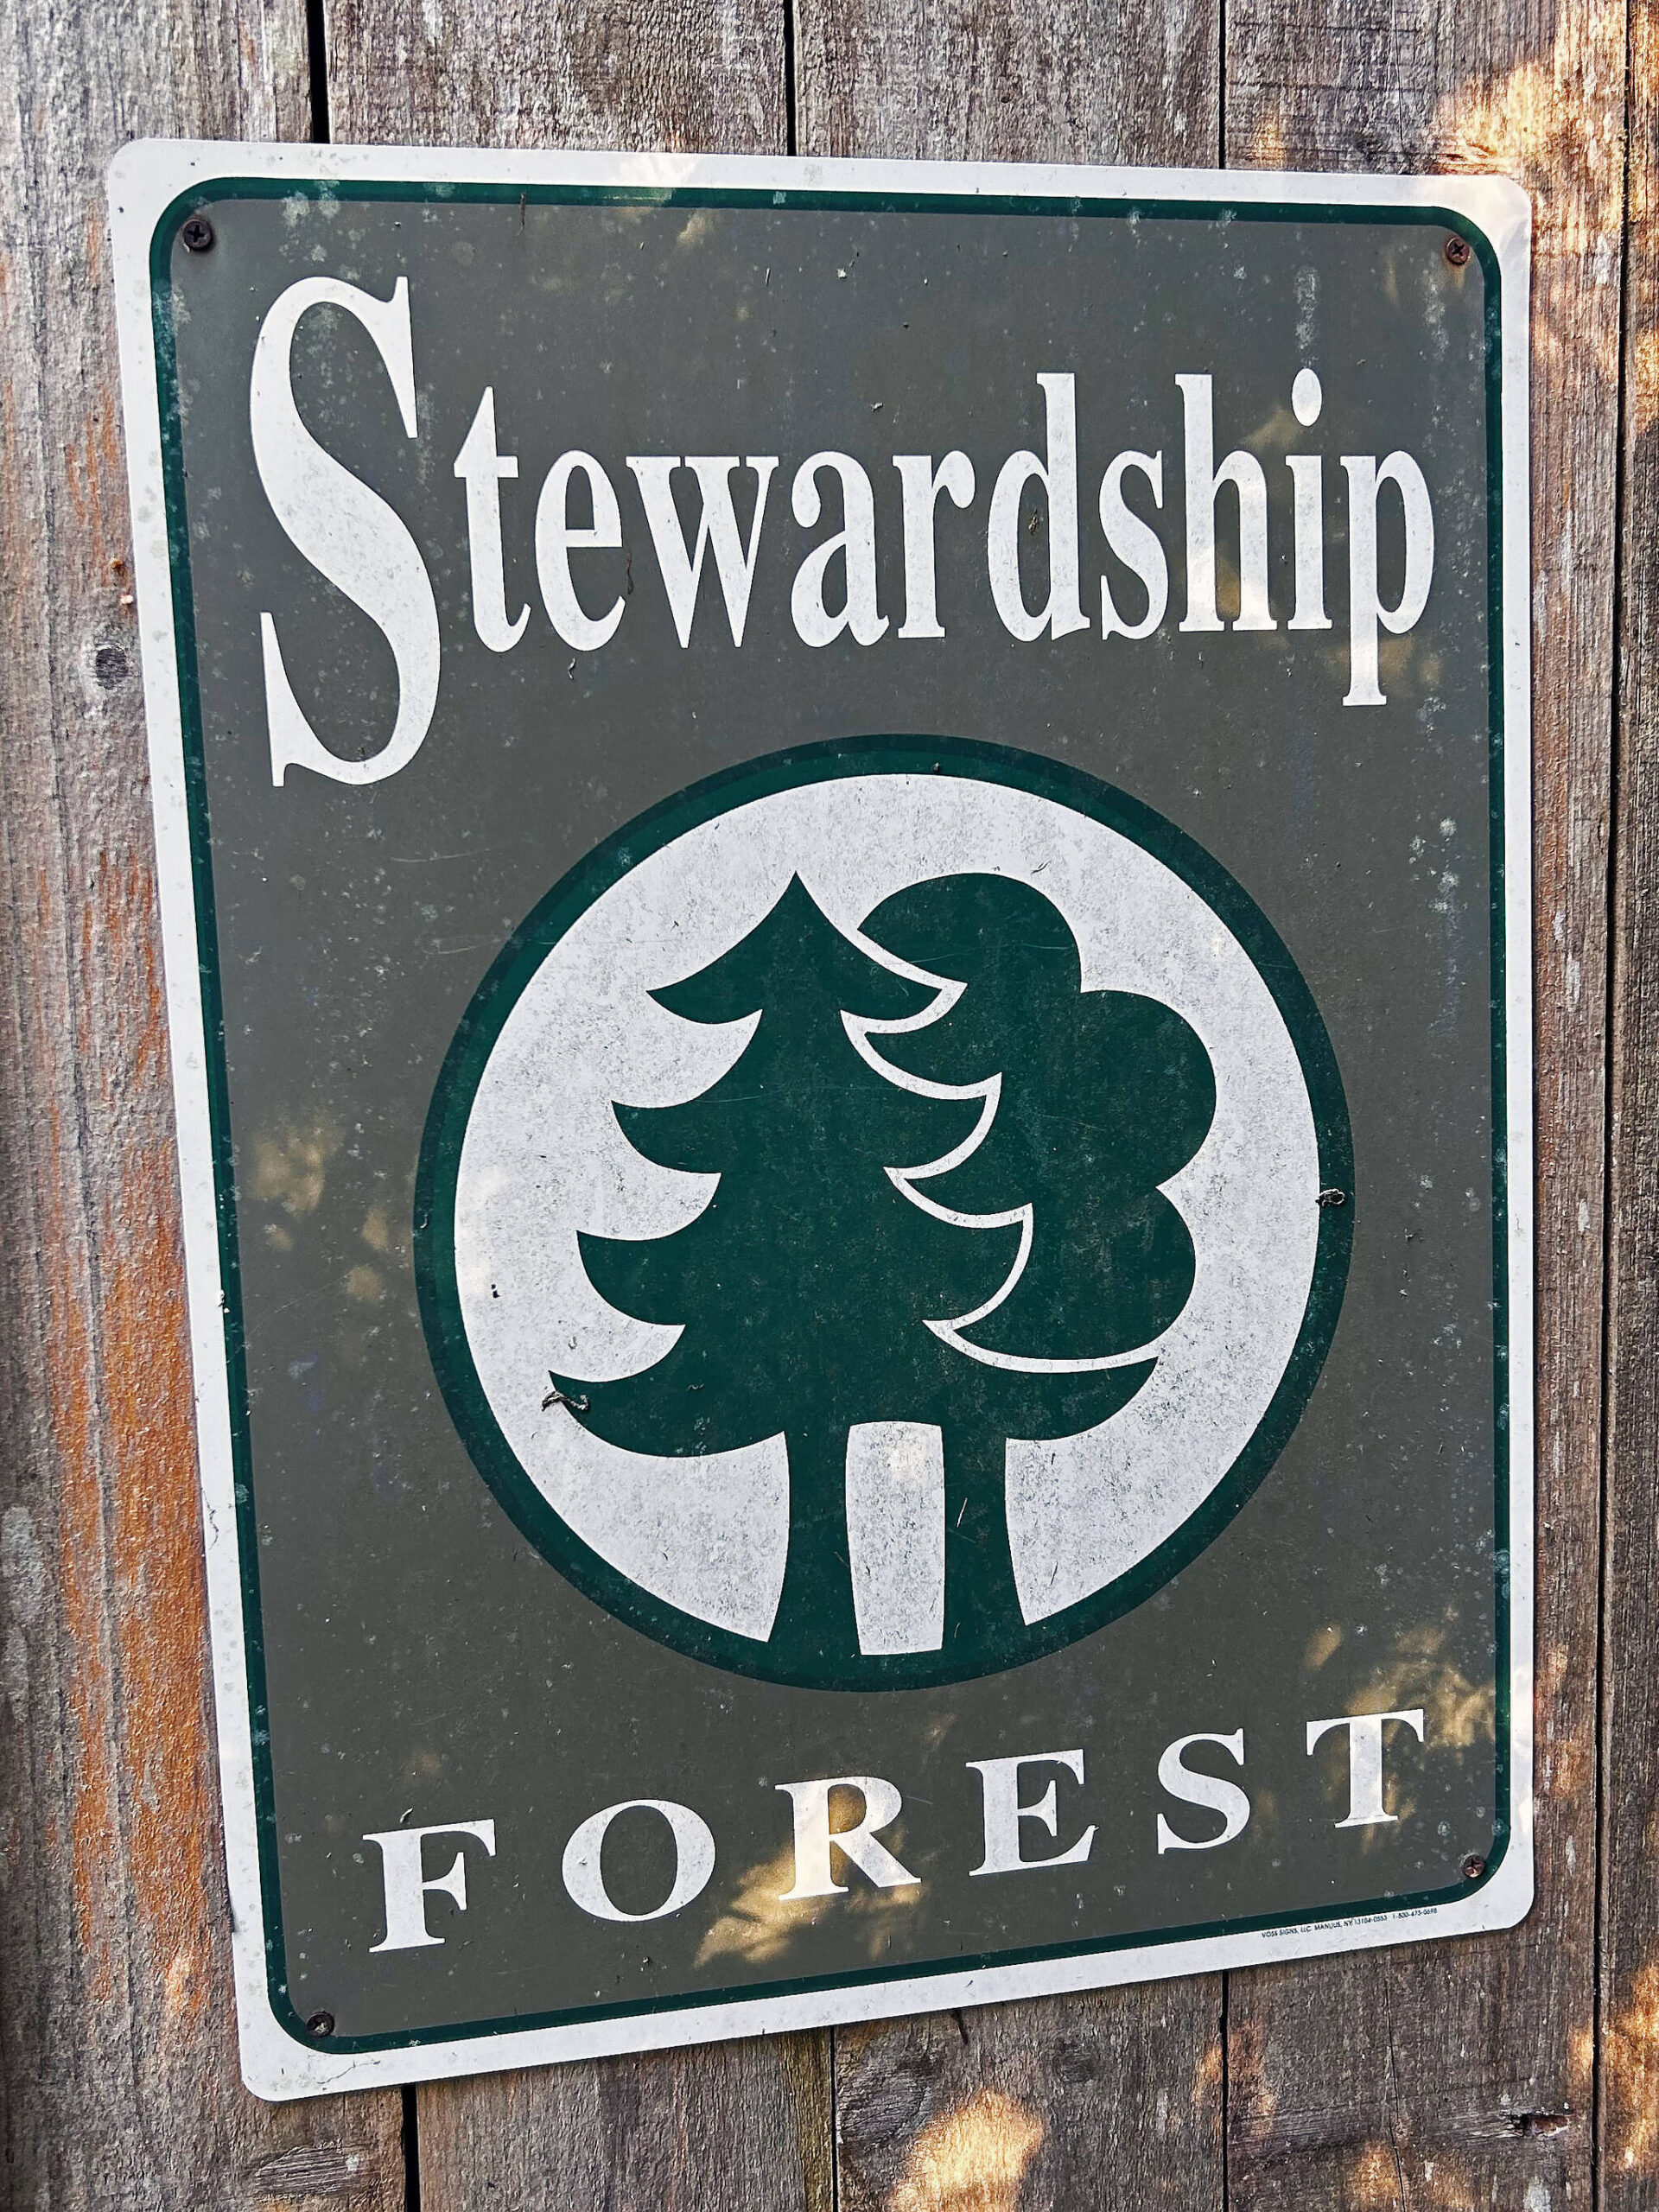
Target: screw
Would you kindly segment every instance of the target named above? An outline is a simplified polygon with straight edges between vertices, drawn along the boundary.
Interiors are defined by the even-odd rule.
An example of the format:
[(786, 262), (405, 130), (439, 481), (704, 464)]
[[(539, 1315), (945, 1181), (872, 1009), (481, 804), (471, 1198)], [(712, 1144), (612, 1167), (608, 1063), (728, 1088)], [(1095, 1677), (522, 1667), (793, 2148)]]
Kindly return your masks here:
[(1464, 1880), (1473, 1883), (1480, 1880), (1487, 1872), (1487, 1861), (1484, 1856), (1471, 1853), (1462, 1860), (1461, 1872)]
[(1471, 259), (1471, 249), (1468, 241), (1459, 235), (1452, 234), (1446, 238), (1444, 248), (1446, 260), (1453, 268), (1462, 268)]
[(321, 2037), (332, 2035), (335, 2027), (334, 2015), (326, 2010), (321, 2010), (309, 2017), (306, 2022), (307, 2032), (314, 2037)]
[(210, 221), (204, 216), (199, 214), (188, 217), (181, 226), (179, 235), (187, 251), (194, 253), (205, 252), (212, 248), (215, 241), (215, 232)]

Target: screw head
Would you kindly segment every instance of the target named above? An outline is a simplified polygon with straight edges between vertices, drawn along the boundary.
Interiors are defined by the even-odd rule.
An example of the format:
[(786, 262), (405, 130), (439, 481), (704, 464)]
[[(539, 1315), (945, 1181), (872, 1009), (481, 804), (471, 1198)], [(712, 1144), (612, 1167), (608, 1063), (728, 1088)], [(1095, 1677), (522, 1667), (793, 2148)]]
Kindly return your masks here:
[(1471, 248), (1467, 239), (1453, 233), (1446, 239), (1444, 249), (1445, 259), (1453, 268), (1461, 268), (1468, 263), (1471, 255)]
[(326, 2010), (321, 2010), (308, 2018), (305, 2024), (308, 2033), (316, 2037), (324, 2037), (332, 2035), (335, 2027), (334, 2015)]
[(194, 253), (205, 252), (213, 247), (215, 240), (215, 232), (210, 221), (204, 216), (198, 214), (188, 218), (181, 226), (179, 235), (187, 251)]
[(1465, 1880), (1470, 1882), (1478, 1881), (1487, 1872), (1487, 1861), (1484, 1856), (1471, 1853), (1463, 1859), (1460, 1870)]

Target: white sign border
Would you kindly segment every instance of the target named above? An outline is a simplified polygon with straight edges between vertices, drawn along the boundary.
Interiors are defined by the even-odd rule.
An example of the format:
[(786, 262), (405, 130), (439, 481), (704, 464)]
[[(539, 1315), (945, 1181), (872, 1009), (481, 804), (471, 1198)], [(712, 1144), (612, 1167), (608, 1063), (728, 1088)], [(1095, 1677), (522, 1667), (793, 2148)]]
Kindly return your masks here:
[[(1535, 1650), (1529, 313), (1530, 203), (1516, 184), (1503, 179), (145, 141), (124, 147), (109, 175), (123, 397), (177, 1130), (204, 1536), (242, 2070), (249, 2089), (272, 2101), (1058, 1993), (1507, 1928), (1524, 1919), (1533, 1900), (1533, 1652)], [(252, 179), (1220, 202), (1387, 210), (1434, 207), (1483, 233), (1497, 258), (1501, 289), (1502, 582), (1510, 1377), (1510, 1839), (1491, 1879), (1465, 1898), (1298, 1926), (1154, 1941), (1122, 1948), (373, 2050), (334, 2051), (300, 2043), (279, 2023), (269, 1999), (203, 1009), (182, 736), (149, 264), (154, 230), (181, 194)]]

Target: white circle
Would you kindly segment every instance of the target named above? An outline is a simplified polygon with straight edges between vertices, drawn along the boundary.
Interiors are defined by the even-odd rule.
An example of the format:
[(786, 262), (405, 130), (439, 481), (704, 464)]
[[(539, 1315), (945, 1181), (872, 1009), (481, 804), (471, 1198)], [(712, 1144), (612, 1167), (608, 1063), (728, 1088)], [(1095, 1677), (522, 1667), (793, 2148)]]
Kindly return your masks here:
[(698, 972), (747, 934), (798, 874), (829, 920), (852, 937), (881, 899), (917, 882), (957, 874), (999, 873), (1037, 888), (1063, 913), (1079, 946), (1084, 989), (1141, 993), (1170, 1006), (1197, 1030), (1215, 1070), (1217, 1110), (1199, 1152), (1163, 1186), (1192, 1234), (1197, 1273), (1186, 1306), (1154, 1345), (1155, 1371), (1131, 1401), (1102, 1426), (1071, 1438), (1006, 1446), (1007, 1522), (1017, 1593), (1028, 1625), (1083, 1601), (1132, 1569), (1188, 1521), (1252, 1440), (1297, 1345), (1313, 1275), (1320, 1219), (1319, 1138), (1297, 1049), (1268, 984), (1220, 915), (1173, 869), (1121, 831), (1046, 796), (970, 775), (870, 772), (801, 785), (736, 805), (651, 852), (578, 915), (524, 988), (490, 1050), (461, 1144), (454, 1204), (454, 1276), (469, 1351), (497, 1424), (529, 1480), (585, 1545), (636, 1586), (697, 1619), (764, 1643), (781, 1592), (789, 1532), (788, 1459), (783, 1434), (707, 1458), (652, 1458), (604, 1442), (546, 1396), (549, 1370), (601, 1382), (642, 1370), (664, 1357), (682, 1332), (620, 1313), (600, 1299), (582, 1268), (577, 1234), (640, 1239), (666, 1236), (703, 1211), (719, 1179), (667, 1170), (645, 1160), (623, 1138), (612, 1104), (664, 1105), (698, 1096), (738, 1060), (760, 1018), (710, 1027), (670, 1014), (650, 993)]
[[(590, 1916), (608, 1921), (634, 1923), (653, 1920), (676, 1912), (701, 1894), (709, 1880), (715, 1861), (715, 1847), (709, 1827), (694, 1809), (671, 1801), (628, 1800), (605, 1808), (582, 1823), (569, 1839), (563, 1859), (563, 1878), (572, 1900)], [(676, 1848), (676, 1874), (664, 1902), (651, 1910), (635, 1913), (616, 1907), (605, 1888), (601, 1866), (602, 1845), (611, 1825), (621, 1814), (639, 1808), (662, 1815), (671, 1831)]]
[(1303, 367), (1294, 378), (1292, 392), (1292, 405), (1298, 422), (1304, 427), (1312, 427), (1318, 420), (1322, 408), (1322, 389), (1319, 378), (1312, 368)]

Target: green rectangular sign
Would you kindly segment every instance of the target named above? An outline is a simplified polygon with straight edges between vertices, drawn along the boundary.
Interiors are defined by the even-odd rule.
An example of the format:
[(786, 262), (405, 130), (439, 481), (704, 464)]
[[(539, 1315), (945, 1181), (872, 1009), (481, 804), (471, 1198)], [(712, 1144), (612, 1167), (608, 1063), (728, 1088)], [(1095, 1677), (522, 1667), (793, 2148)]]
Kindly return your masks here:
[(1531, 1268), (1525, 197), (1505, 181), (151, 143), (126, 149), (111, 177), (244, 2071), (270, 2098), (978, 2002), (1514, 1924), (1531, 1901)]

